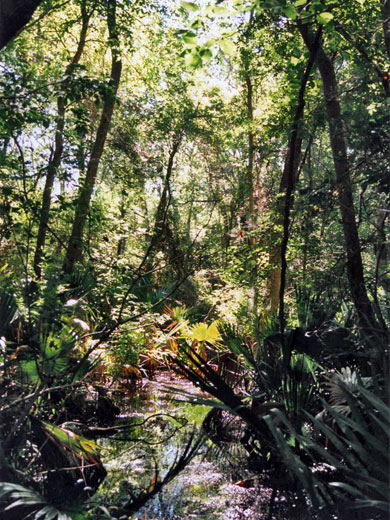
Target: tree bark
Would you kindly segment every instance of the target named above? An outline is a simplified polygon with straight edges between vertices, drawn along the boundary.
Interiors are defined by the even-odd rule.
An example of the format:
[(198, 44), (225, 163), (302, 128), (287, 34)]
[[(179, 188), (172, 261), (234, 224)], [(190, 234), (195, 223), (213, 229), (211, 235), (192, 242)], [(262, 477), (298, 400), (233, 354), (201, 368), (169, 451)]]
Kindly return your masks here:
[[(64, 142), (65, 110), (66, 110), (64, 96), (60, 95), (57, 100), (57, 119), (55, 137), (55, 146), (52, 158), (49, 161), (43, 194), (40, 215), (40, 219), (33, 265), (34, 272), (39, 280), (42, 274), (41, 263), (45, 246), (47, 230), (50, 214), (52, 192), (57, 172), (60, 166), (62, 157)], [(75, 67), (79, 62), (84, 49), (90, 17), (85, 11), (85, 1), (82, 6), (82, 25), (77, 50), (72, 60), (66, 68), (64, 73), (63, 92), (67, 90), (71, 76)]]
[(75, 263), (82, 259), (82, 244), (84, 229), (90, 205), (93, 190), (95, 185), (98, 169), (115, 106), (116, 96), (119, 86), (121, 76), (122, 66), (119, 49), (118, 33), (116, 23), (116, 0), (108, 0), (107, 22), (109, 33), (109, 45), (111, 49), (112, 61), (110, 79), (110, 91), (106, 95), (100, 121), (90, 159), (88, 165), (86, 175), (83, 186), (81, 187), (76, 207), (76, 211), (72, 230), (63, 264), (63, 271), (67, 274), (71, 274), (74, 268)]
[(0, 49), (4, 48), (19, 32), (30, 20), (38, 6), (42, 3), (42, 0), (0, 0)]
[[(251, 75), (250, 64), (251, 58), (248, 50), (248, 54), (243, 54), (243, 78), (245, 82), (246, 90), (246, 96), (245, 103), (246, 107), (247, 131), (247, 164), (245, 174), (241, 177), (238, 188), (238, 209), (245, 208), (244, 212), (241, 216), (242, 226), (245, 230), (250, 230), (251, 224), (251, 220), (254, 215), (254, 187), (253, 177), (255, 150), (253, 126), (254, 117), (253, 100), (253, 85)], [(252, 32), (255, 16), (253, 8), (250, 14), (246, 36), (246, 43), (248, 44), (251, 30)]]
[[(244, 77), (246, 85), (246, 102), (248, 126), (247, 139), (247, 147), (248, 161), (246, 170), (245, 187), (246, 196), (248, 197), (248, 213), (245, 220), (246, 227), (249, 232), (254, 229), (254, 183), (253, 174), (254, 168), (255, 150), (253, 126), (254, 117), (253, 108), (253, 86), (248, 64), (245, 63), (245, 70)], [(258, 301), (257, 268), (257, 264), (251, 271), (250, 276), (250, 287), (248, 304), (248, 309), (251, 314), (256, 317)], [(255, 246), (255, 241), (254, 237), (250, 235), (249, 242), (251, 246)]]
[(248, 138), (248, 162), (246, 172), (246, 177), (245, 181), (247, 193), (249, 197), (249, 205), (248, 209), (249, 213), (249, 219), (253, 218), (254, 208), (254, 193), (253, 180), (254, 158), (255, 147), (254, 144), (253, 121), (253, 86), (249, 71), (245, 71), (245, 80), (247, 88), (247, 97), (246, 101), (247, 109), (247, 115), (249, 127), (247, 136)]
[[(390, 58), (390, 0), (385, 0), (382, 4), (382, 24), (384, 35), (386, 49), (388, 56), (389, 60)], [(390, 71), (386, 71), (389, 73)]]
[(290, 137), (288, 158), (286, 162), (286, 169), (287, 185), (285, 189), (285, 199), (283, 219), (283, 235), (280, 254), (281, 258), (280, 288), (279, 293), (279, 318), (280, 330), (282, 337), (282, 346), (284, 357), (289, 367), (289, 357), (291, 352), (285, 353), (284, 335), (285, 325), (284, 300), (284, 295), (286, 279), (287, 265), (286, 253), (289, 236), (290, 214), (293, 202), (293, 191), (295, 186), (301, 150), (301, 146), (302, 138), (299, 134), (299, 125), (303, 119), (305, 103), (305, 94), (306, 88), (319, 48), (319, 44), (322, 32), (322, 27), (320, 27), (308, 50), (310, 53), (306, 69), (302, 78)]
[[(285, 195), (282, 199), (276, 201), (276, 216), (273, 223), (276, 230), (272, 235), (269, 256), (269, 265), (271, 270), (269, 280), (269, 309), (272, 313), (276, 312), (279, 307), (280, 300), (281, 278), (282, 267), (281, 263), (283, 232), (283, 224), (285, 207), (284, 203), (286, 199), (289, 177), (292, 176), (292, 190), (296, 182), (301, 153), (302, 138), (296, 135), (293, 144), (291, 134), (288, 146), (282, 176), (279, 187), (279, 195)], [(291, 208), (291, 199), (289, 202), (289, 212)], [(289, 170), (292, 166), (293, 171)], [(292, 198), (290, 193), (289, 199)]]
[[(238, 209), (244, 208), (241, 218), (241, 225), (244, 232), (249, 234), (246, 241), (252, 248), (255, 244), (255, 240), (252, 232), (255, 225), (254, 181), (255, 148), (254, 123), (254, 91), (251, 73), (251, 51), (249, 49), (247, 53), (243, 51), (242, 57), (243, 65), (243, 78), (245, 82), (246, 92), (245, 102), (246, 106), (247, 132), (247, 163), (245, 173), (239, 184), (238, 203)], [(257, 262), (250, 271), (249, 276), (250, 290), (249, 288), (248, 309), (250, 314), (256, 319), (257, 314), (258, 294), (258, 283)], [(247, 45), (249, 44), (249, 38), (254, 26), (255, 16), (255, 12), (252, 8), (245, 37)]]
[(291, 130), (283, 172), (279, 188), (279, 194), (284, 194), (284, 198), (277, 202), (276, 218), (275, 223), (277, 228), (281, 227), (283, 231), (275, 233), (273, 237), (269, 260), (271, 271), (269, 282), (270, 312), (275, 312), (279, 307), (279, 317), (281, 332), (283, 332), (284, 326), (284, 301), (285, 279), (287, 266), (286, 261), (286, 253), (289, 234), (289, 222), (293, 201), (292, 195), (297, 179), (301, 154), (302, 138), (299, 132), (299, 125), (303, 119), (305, 103), (304, 95), (306, 88), (318, 49), (319, 40), (321, 36), (321, 28), (309, 48), (310, 53), (307, 65), (302, 78), (293, 122)]
[[(355, 216), (352, 185), (348, 160), (346, 138), (338, 93), (336, 76), (333, 64), (321, 45), (318, 50), (316, 61), (322, 80), (328, 120), (329, 134), (333, 157), (337, 184), (339, 205), (341, 214), (347, 260), (347, 272), (352, 299), (357, 313), (359, 325), (365, 337), (369, 338), (377, 328), (372, 306), (367, 294), (364, 278), (363, 266), (361, 254), (361, 248)], [(299, 29), (307, 47), (312, 48), (314, 38), (308, 26), (299, 24)]]

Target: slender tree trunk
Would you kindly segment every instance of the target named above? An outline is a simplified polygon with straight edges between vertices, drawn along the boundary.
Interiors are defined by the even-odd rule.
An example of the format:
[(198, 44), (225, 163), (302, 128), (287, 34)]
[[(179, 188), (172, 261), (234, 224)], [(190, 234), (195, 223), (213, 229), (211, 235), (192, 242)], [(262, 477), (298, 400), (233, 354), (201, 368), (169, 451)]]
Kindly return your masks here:
[(163, 189), (158, 207), (156, 213), (154, 228), (147, 254), (148, 260), (152, 259), (157, 251), (165, 248), (171, 265), (173, 266), (179, 278), (181, 278), (184, 270), (183, 265), (184, 256), (169, 224), (168, 219), (168, 213), (171, 202), (170, 182), (172, 176), (175, 157), (179, 150), (182, 138), (182, 133), (174, 141), (169, 157), (168, 162)]
[(36, 9), (42, 2), (42, 0), (0, 0), (0, 49), (6, 46), (20, 31), (30, 20)]
[[(251, 220), (254, 216), (254, 184), (253, 180), (254, 158), (255, 151), (254, 142), (253, 122), (254, 118), (253, 111), (253, 85), (251, 75), (250, 64), (251, 58), (248, 50), (248, 53), (243, 54), (243, 78), (245, 82), (246, 90), (246, 97), (245, 101), (246, 107), (247, 131), (247, 165), (244, 174), (240, 180), (238, 188), (238, 209), (244, 208), (244, 212), (242, 215), (242, 227), (249, 231), (251, 227)], [(253, 8), (250, 15), (246, 37), (246, 41), (248, 44), (250, 34), (252, 30), (255, 17)]]
[[(382, 1), (382, 25), (384, 33), (385, 45), (389, 60), (390, 58), (390, 0), (386, 0)], [(390, 73), (390, 71), (386, 72)]]
[[(296, 135), (294, 144), (290, 136), (281, 180), (279, 188), (279, 194), (285, 196), (276, 202), (276, 215), (273, 222), (276, 230), (272, 235), (269, 257), (270, 273), (268, 288), (269, 286), (269, 310), (273, 313), (279, 308), (280, 298), (281, 276), (282, 267), (281, 266), (282, 243), (283, 237), (284, 203), (286, 196), (289, 176), (292, 175), (292, 190), (295, 185), (297, 178), (297, 174), (300, 161), (302, 138)], [(290, 199), (289, 206), (289, 212), (293, 202)], [(293, 172), (289, 171), (292, 164)]]
[(304, 97), (307, 84), (318, 48), (318, 45), (321, 34), (321, 30), (319, 30), (309, 49), (310, 53), (306, 69), (302, 78), (292, 127), (282, 176), (279, 189), (279, 194), (284, 194), (284, 198), (277, 203), (275, 224), (277, 228), (282, 228), (281, 232), (274, 233), (272, 239), (272, 243), (269, 260), (271, 271), (269, 282), (269, 291), (270, 303), (269, 308), (272, 314), (279, 308), (279, 313), (281, 332), (284, 328), (284, 304), (285, 276), (287, 267), (285, 258), (289, 234), (289, 224), (290, 214), (293, 204), (293, 199), (292, 194), (297, 181), (298, 171), (301, 155), (302, 137), (299, 132), (299, 125), (303, 119), (305, 102)]
[[(242, 219), (242, 226), (247, 233), (249, 231), (249, 237), (247, 241), (251, 246), (255, 246), (255, 240), (253, 236), (250, 232), (254, 229), (255, 211), (254, 196), (254, 172), (255, 150), (255, 141), (253, 124), (254, 122), (254, 110), (253, 105), (254, 91), (250, 66), (251, 58), (249, 52), (242, 55), (243, 63), (243, 78), (245, 82), (246, 90), (246, 97), (245, 101), (246, 105), (247, 133), (247, 164), (244, 179), (241, 181), (239, 189), (239, 205), (245, 207), (245, 212)], [(255, 264), (249, 275), (250, 286), (248, 304), (248, 310), (256, 320), (257, 314), (258, 295), (257, 274), (257, 264)], [(255, 10), (251, 9), (246, 38), (247, 45), (249, 40), (255, 18)]]
[[(359, 325), (366, 338), (370, 336), (377, 327), (372, 306), (367, 294), (364, 277), (360, 243), (355, 216), (352, 185), (348, 161), (346, 137), (342, 118), (336, 78), (334, 67), (332, 62), (321, 45), (317, 54), (316, 61), (322, 80), (328, 120), (330, 141), (332, 150), (337, 184), (339, 205), (341, 214), (347, 260), (347, 271), (352, 298), (357, 312)], [(306, 46), (310, 49), (313, 45), (314, 37), (307, 25), (298, 25)]]
[[(40, 279), (42, 274), (41, 263), (44, 251), (48, 224), (50, 215), (51, 202), (52, 193), (56, 176), (61, 163), (64, 143), (65, 109), (66, 111), (64, 96), (60, 95), (57, 100), (57, 119), (55, 137), (55, 146), (54, 151), (47, 168), (47, 172), (43, 194), (40, 215), (40, 219), (33, 266), (36, 277)], [(82, 4), (82, 25), (77, 50), (71, 62), (66, 68), (64, 76), (63, 90), (66, 91), (75, 66), (79, 63), (81, 57), (84, 49), (90, 17), (86, 12), (85, 3)]]
[(118, 36), (118, 30), (116, 24), (116, 0), (108, 0), (107, 22), (109, 33), (109, 46), (111, 47), (112, 61), (110, 79), (110, 91), (107, 95), (103, 107), (100, 121), (88, 166), (83, 186), (81, 187), (76, 207), (75, 217), (72, 230), (63, 264), (63, 271), (68, 274), (72, 273), (75, 263), (82, 259), (82, 243), (84, 230), (93, 190), (96, 180), (98, 170), (115, 105), (116, 96), (119, 86), (122, 68), (122, 64), (120, 56)]
[[(304, 233), (303, 257), (302, 264), (302, 281), (304, 285), (306, 281), (307, 271), (308, 250), (309, 228), (309, 220), (307, 219), (305, 224)], [(306, 170), (308, 177), (308, 189), (309, 197), (312, 192), (313, 186), (313, 176), (311, 156), (311, 149), (313, 141), (313, 137), (311, 137), (308, 145), (307, 162), (307, 166), (304, 172), (304, 174)], [(311, 207), (311, 203), (309, 198), (309, 207)]]
[[(117, 249), (117, 259), (119, 259), (124, 255), (126, 248), (127, 244), (128, 234), (127, 230), (123, 229), (123, 224), (121, 224), (121, 227), (120, 231), (121, 235), (118, 242)], [(127, 216), (127, 201), (121, 200), (120, 207), (120, 215), (121, 223), (125, 223), (124, 222)]]
[[(316, 56), (318, 55), (319, 45), (323, 27), (319, 27), (316, 35), (308, 49), (310, 53), (306, 69), (302, 78), (298, 98), (290, 139), (288, 160), (286, 164), (286, 170), (287, 182), (285, 198), (283, 221), (283, 236), (281, 244), (281, 269), (280, 282), (279, 305), (279, 315), (280, 331), (282, 335), (282, 343), (283, 353), (286, 354), (283, 334), (285, 327), (284, 298), (284, 294), (286, 281), (287, 263), (286, 255), (289, 236), (290, 214), (293, 202), (293, 195), (299, 163), (302, 137), (299, 134), (299, 126), (303, 119), (305, 103), (305, 94), (306, 88)], [(289, 357), (292, 352), (287, 352), (288, 356), (284, 356), (287, 366), (289, 366)]]
[[(245, 73), (244, 77), (246, 85), (246, 102), (248, 126), (247, 139), (247, 145), (248, 161), (246, 170), (245, 191), (248, 198), (248, 213), (246, 219), (246, 224), (248, 231), (253, 230), (255, 217), (254, 210), (254, 181), (253, 177), (255, 149), (254, 143), (253, 122), (254, 118), (253, 111), (253, 88), (252, 81), (249, 70), (246, 63)], [(249, 308), (249, 312), (256, 317), (257, 312), (258, 296), (257, 273), (257, 269), (256, 266), (250, 274)], [(252, 247), (255, 245), (255, 240), (253, 236), (249, 236), (249, 241)]]
[(159, 237), (163, 234), (168, 211), (170, 203), (170, 182), (173, 170), (174, 160), (177, 153), (179, 149), (181, 141), (181, 135), (174, 143), (171, 151), (169, 155), (163, 190), (161, 196), (157, 210), (156, 214), (154, 230), (152, 241), (157, 243)]
[(254, 159), (255, 148), (254, 145), (253, 120), (253, 86), (249, 71), (245, 71), (245, 79), (247, 90), (247, 97), (246, 101), (247, 109), (247, 117), (249, 126), (247, 135), (248, 141), (248, 162), (246, 172), (246, 177), (245, 181), (247, 194), (249, 198), (248, 213), (249, 211), (249, 219), (253, 218), (254, 214), (254, 190), (253, 181)]
[(166, 223), (170, 201), (170, 180), (172, 175), (174, 162), (175, 157), (179, 149), (181, 143), (182, 135), (179, 135), (174, 142), (168, 159), (168, 163), (165, 177), (163, 190), (160, 199), (155, 216), (153, 229), (148, 248), (141, 262), (136, 271), (136, 276), (147, 266), (152, 265), (153, 259), (157, 249), (162, 241), (167, 239), (166, 234), (167, 223)]
[(194, 205), (193, 201), (194, 195), (194, 193), (192, 193), (192, 197), (191, 197), (189, 209), (187, 218), (186, 229), (186, 243), (188, 247), (191, 245), (191, 228), (192, 220)]

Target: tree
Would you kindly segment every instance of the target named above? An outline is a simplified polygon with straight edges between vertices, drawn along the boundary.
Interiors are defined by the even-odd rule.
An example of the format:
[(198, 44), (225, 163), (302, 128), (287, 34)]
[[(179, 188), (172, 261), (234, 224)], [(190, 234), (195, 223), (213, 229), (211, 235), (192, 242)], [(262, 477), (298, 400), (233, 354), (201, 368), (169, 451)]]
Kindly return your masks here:
[(84, 182), (80, 189), (76, 206), (76, 211), (71, 234), (68, 243), (63, 265), (64, 272), (68, 274), (72, 273), (75, 263), (81, 260), (83, 245), (82, 240), (87, 216), (100, 162), (112, 117), (116, 101), (116, 96), (121, 78), (122, 64), (119, 47), (119, 36), (118, 27), (116, 23), (116, 0), (108, 0), (107, 5), (107, 24), (109, 35), (108, 40), (112, 57), (111, 70), (108, 89), (102, 110), (99, 126), (97, 130), (94, 144), (91, 154)]
[(42, 2), (42, 0), (1, 0), (0, 7), (0, 49), (6, 46), (20, 31), (30, 20), (38, 7)]
[[(352, 187), (349, 169), (346, 138), (338, 94), (337, 81), (333, 64), (321, 45), (318, 50), (316, 60), (322, 79), (328, 120), (330, 140), (333, 154), (334, 165), (337, 181), (339, 203), (343, 227), (347, 260), (347, 271), (352, 297), (357, 313), (361, 329), (366, 339), (370, 338), (377, 329), (377, 325), (371, 303), (368, 297), (365, 284), (360, 242), (356, 222)], [(314, 38), (310, 26), (299, 24), (299, 28), (306, 46), (310, 49), (314, 46)]]
[(57, 100), (57, 110), (55, 136), (55, 146), (47, 167), (47, 172), (45, 184), (43, 191), (39, 225), (36, 245), (33, 264), (33, 268), (36, 276), (40, 280), (42, 272), (41, 263), (44, 251), (48, 224), (49, 220), (53, 189), (55, 180), (61, 163), (64, 145), (64, 131), (65, 123), (66, 103), (65, 99), (73, 73), (81, 58), (85, 45), (89, 23), (92, 12), (87, 12), (85, 0), (82, 1), (81, 8), (82, 24), (78, 43), (76, 51), (71, 61), (65, 69), (62, 90)]

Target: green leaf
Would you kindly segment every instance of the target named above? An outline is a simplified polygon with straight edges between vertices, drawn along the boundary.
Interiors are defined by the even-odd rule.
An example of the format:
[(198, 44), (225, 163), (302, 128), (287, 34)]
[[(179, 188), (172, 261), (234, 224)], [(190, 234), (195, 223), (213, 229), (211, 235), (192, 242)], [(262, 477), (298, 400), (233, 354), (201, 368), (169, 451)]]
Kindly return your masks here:
[(188, 337), (193, 340), (200, 342), (206, 341), (211, 344), (215, 344), (219, 342), (220, 338), (220, 334), (216, 322), (212, 322), (208, 327), (206, 323), (198, 323), (192, 326), (187, 333)]
[(291, 57), (290, 60), (291, 64), (295, 66), (299, 64), (298, 63), (300, 62), (300, 59), (295, 57)]
[(212, 52), (210, 49), (206, 48), (200, 51), (200, 54), (202, 58), (202, 61), (207, 64), (211, 60), (212, 56)]
[(192, 68), (196, 68), (200, 66), (202, 62), (201, 56), (197, 53), (193, 53), (191, 52), (185, 56), (185, 65), (188, 67)]
[(235, 50), (235, 45), (229, 40), (222, 40), (220, 42), (219, 41), (220, 47), (226, 55), (230, 56), (234, 54)]
[(78, 436), (79, 441), (81, 446), (85, 452), (92, 454), (96, 454), (96, 452), (100, 449), (99, 445), (98, 445), (92, 441), (86, 439), (81, 437), (82, 436)]
[(36, 383), (40, 380), (38, 372), (37, 365), (35, 360), (31, 360), (29, 361), (21, 360), (19, 364), (21, 370), (25, 373), (32, 383)]
[(326, 24), (330, 22), (334, 17), (332, 13), (328, 12), (323, 12), (317, 15), (317, 21), (321, 24)]
[(209, 40), (203, 45), (208, 48), (214, 46), (216, 44), (216, 40), (212, 39)]
[(202, 27), (203, 27), (204, 24), (202, 20), (198, 18), (192, 22), (190, 26), (194, 29), (198, 29)]
[(296, 19), (297, 15), (296, 9), (291, 5), (289, 5), (285, 7), (283, 11), (286, 16), (291, 19), (294, 20)]
[(296, 0), (295, 5), (296, 6), (298, 7), (299, 6), (305, 5), (307, 1), (308, 0)]
[(224, 7), (220, 6), (216, 6), (212, 8), (213, 15), (214, 14), (218, 16), (226, 16), (234, 14), (232, 11)]
[(199, 8), (197, 4), (190, 2), (185, 1), (181, 1), (181, 7), (186, 10), (192, 12), (197, 11)]
[(198, 43), (198, 39), (196, 35), (192, 33), (187, 33), (183, 35), (183, 39), (185, 43), (189, 46), (196, 46)]

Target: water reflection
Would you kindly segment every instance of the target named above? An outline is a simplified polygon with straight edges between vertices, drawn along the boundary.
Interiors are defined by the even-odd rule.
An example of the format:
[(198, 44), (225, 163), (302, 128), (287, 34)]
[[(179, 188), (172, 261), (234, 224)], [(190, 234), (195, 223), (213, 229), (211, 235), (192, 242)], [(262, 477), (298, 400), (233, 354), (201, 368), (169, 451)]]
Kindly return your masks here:
[[(115, 497), (112, 502), (121, 507), (133, 497), (140, 497), (141, 490), (150, 490), (157, 479), (161, 480), (175, 463), (192, 435), (201, 435), (201, 427), (203, 420), (210, 409), (205, 406), (179, 402), (166, 392), (164, 385), (174, 386), (181, 390), (195, 394), (199, 391), (185, 380), (173, 381), (166, 375), (159, 378), (158, 383), (148, 381), (131, 397), (122, 400), (123, 414), (119, 423), (130, 426), (119, 431), (115, 437), (104, 440), (103, 460), (108, 476), (99, 491), (100, 497), (108, 496)], [(233, 483), (248, 477), (246, 471), (235, 463), (233, 452), (228, 458), (224, 452), (223, 457), (210, 442), (205, 441), (198, 450), (198, 454), (174, 480), (163, 487), (156, 496), (135, 513), (132, 518), (175, 520), (198, 518), (235, 520), (264, 518), (264, 505), (268, 500), (271, 490), (263, 489), (261, 493), (257, 490), (238, 486)]]

